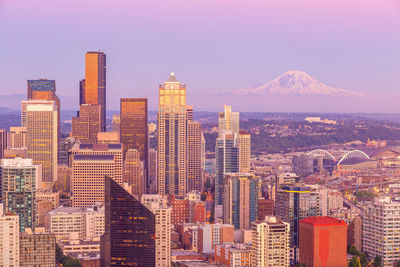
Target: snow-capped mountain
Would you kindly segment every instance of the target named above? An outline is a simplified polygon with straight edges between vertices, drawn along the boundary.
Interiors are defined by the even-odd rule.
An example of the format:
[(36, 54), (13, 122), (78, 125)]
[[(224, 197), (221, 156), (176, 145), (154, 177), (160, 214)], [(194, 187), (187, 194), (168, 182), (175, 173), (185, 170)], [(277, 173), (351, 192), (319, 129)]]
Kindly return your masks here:
[(250, 89), (239, 89), (235, 94), (242, 95), (280, 95), (284, 96), (291, 95), (304, 95), (337, 96), (351, 96), (360, 95), (360, 93), (349, 91), (348, 90), (330, 87), (323, 83), (313, 78), (306, 73), (301, 71), (292, 70), (284, 73), (273, 80), (256, 88)]

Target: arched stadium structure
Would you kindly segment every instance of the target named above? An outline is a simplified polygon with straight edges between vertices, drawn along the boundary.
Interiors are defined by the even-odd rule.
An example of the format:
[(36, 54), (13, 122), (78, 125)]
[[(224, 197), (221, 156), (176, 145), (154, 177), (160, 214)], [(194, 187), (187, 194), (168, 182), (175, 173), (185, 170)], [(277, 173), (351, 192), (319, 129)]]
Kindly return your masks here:
[(338, 162), (337, 164), (338, 166), (343, 165), (349, 165), (361, 163), (370, 160), (370, 158), (365, 152), (358, 150), (352, 150), (354, 151), (350, 151), (344, 154)]

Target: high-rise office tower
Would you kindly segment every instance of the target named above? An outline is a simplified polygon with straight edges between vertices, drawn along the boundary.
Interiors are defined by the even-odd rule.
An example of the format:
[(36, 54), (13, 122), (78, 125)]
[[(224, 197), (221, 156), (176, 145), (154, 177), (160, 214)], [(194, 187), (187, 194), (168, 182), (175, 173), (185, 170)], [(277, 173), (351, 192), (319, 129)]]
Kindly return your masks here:
[(104, 52), (96, 51), (88, 51), (85, 56), (85, 81), (80, 83), (81, 91), (80, 95), (84, 95), (82, 104), (93, 104), (101, 106), (101, 130), (106, 132), (106, 56)]
[(140, 200), (141, 195), (144, 194), (143, 172), (143, 168), (142, 163), (140, 159), (140, 154), (138, 150), (136, 149), (130, 149), (126, 152), (125, 156), (124, 173), (124, 177), (123, 181), (132, 187), (132, 194), (140, 197), (139, 198)]
[(155, 215), (143, 205), (134, 197), (126, 191), (111, 178), (106, 177), (105, 196), (105, 232), (101, 239), (101, 267), (116, 266), (136, 266), (151, 267), (156, 266), (156, 251), (155, 246), (156, 240), (156, 228)]
[(43, 231), (36, 231), (32, 232), (30, 229), (24, 233), (20, 233), (20, 267), (24, 267), (41, 266), (46, 267), (55, 266), (56, 258), (56, 240), (54, 235)]
[(297, 184), (289, 186), (284, 186), (276, 192), (275, 213), (277, 217), (290, 224), (290, 242), (291, 246), (298, 247), (299, 221), (308, 217), (315, 216), (321, 216), (322, 214), (321, 193), (310, 187)]
[(250, 267), (266, 267), (270, 266), (279, 267), (286, 267), (290, 266), (290, 250), (289, 245), (290, 243), (289, 238), (290, 228), (289, 224), (280, 220), (275, 217), (270, 217), (268, 216), (263, 220), (256, 221), (252, 223), (252, 242), (251, 262)]
[(27, 133), (26, 137), (27, 151), (27, 157), (33, 159), (33, 164), (42, 166), (42, 181), (48, 183), (53, 182), (57, 180), (57, 169), (58, 147), (58, 140), (57, 136), (58, 132), (58, 117), (57, 106), (54, 101), (38, 100), (30, 100), (26, 101), (22, 101), (26, 106), (26, 121)]
[[(36, 80), (27, 80), (27, 100), (41, 100), (54, 101), (56, 106), (57, 114), (57, 139), (59, 142), (60, 136), (60, 111), (61, 107), (60, 104), (60, 100), (56, 94), (56, 89), (55, 80), (40, 79)], [(20, 126), (25, 126), (24, 124)]]
[(202, 191), (203, 183), (202, 155), (202, 132), (201, 123), (197, 122), (188, 121), (187, 134), (187, 190), (190, 191), (195, 190)]
[(173, 72), (165, 83), (159, 87), (159, 101), (158, 124), (158, 188), (159, 194), (173, 194), (183, 196), (187, 193), (187, 140), (187, 123), (186, 100), (186, 86), (179, 82)]
[(8, 147), (12, 149), (15, 148), (25, 148), (26, 146), (26, 136), (27, 132), (26, 127), (10, 127), (10, 129), (8, 141)]
[(112, 118), (112, 128), (114, 132), (116, 132), (120, 133), (120, 115), (118, 114), (114, 114)]
[(314, 216), (301, 220), (299, 224), (299, 261), (306, 266), (345, 267), (347, 266), (347, 224), (343, 220), (339, 220), (335, 218), (323, 216)]
[(221, 132), (229, 130), (231, 131), (235, 134), (236, 138), (239, 136), (239, 112), (232, 112), (232, 107), (230, 106), (226, 106), (225, 104), (224, 108), (224, 112), (219, 112), (219, 118), (218, 122), (219, 130), (219, 136), (221, 136)]
[(239, 173), (225, 173), (224, 200), (223, 208), (224, 214), (223, 218), (225, 223), (232, 224), (237, 229), (249, 229), (253, 221), (257, 220), (258, 214), (258, 202), (259, 182), (259, 178), (253, 174)]
[(1, 243), (0, 250), (0, 266), (20, 266), (19, 263), (20, 248), (19, 245), (19, 219), (18, 215), (12, 214), (3, 214), (2, 209), (0, 212), (0, 245)]
[(194, 120), (194, 112), (193, 107), (191, 104), (190, 106), (186, 106), (187, 115), (187, 119), (189, 122), (193, 122)]
[(221, 136), (217, 138), (215, 154), (216, 162), (215, 190), (215, 205), (223, 205), (223, 196), (225, 180), (224, 181), (225, 173), (237, 173), (239, 170), (239, 152), (238, 141), (235, 137), (234, 133), (228, 130), (221, 133)]
[(72, 190), (73, 198), (72, 205), (76, 207), (85, 207), (93, 205), (97, 202), (104, 202), (104, 177), (107, 176), (115, 180), (117, 183), (122, 185), (122, 168), (123, 164), (122, 160), (123, 150), (121, 144), (76, 144), (72, 149)]
[(400, 229), (400, 200), (397, 198), (393, 198), (389, 196), (384, 197), (377, 197), (372, 204), (368, 206), (367, 211), (363, 219), (362, 244), (363, 251), (368, 253), (369, 257), (373, 259), (377, 256), (381, 256), (383, 265), (381, 266), (393, 266), (393, 263), (398, 261), (400, 257), (400, 249), (399, 251), (400, 243), (398, 229)]
[(154, 194), (155, 193), (157, 192), (157, 162), (158, 164), (157, 157), (157, 151), (154, 149), (149, 149), (149, 162), (148, 177), (150, 188), (150, 193)]
[(5, 213), (16, 213), (19, 217), (20, 230), (23, 232), (26, 228), (35, 228), (36, 212), (36, 195), (37, 183), (40, 182), (39, 171), (39, 166), (33, 164), (32, 159), (25, 159), (17, 158), (15, 159), (2, 159), (1, 162), (2, 197), (2, 201)]
[(100, 131), (101, 133), (101, 106), (93, 104), (82, 104), (80, 106), (79, 117), (72, 117), (72, 131), (71, 133), (72, 137), (78, 140), (82, 143), (97, 143), (97, 136)]
[(239, 172), (244, 173), (248, 173), (250, 170), (251, 148), (251, 135), (248, 133), (244, 132), (240, 132), (239, 135)]
[(143, 183), (146, 193), (148, 186), (147, 180), (148, 168), (148, 120), (148, 103), (146, 98), (121, 98), (120, 107), (120, 140), (124, 147), (124, 154), (130, 149), (135, 149), (139, 152), (140, 156), (140, 160), (143, 161), (144, 166), (143, 170), (144, 176), (143, 174), (144, 183)]
[[(85, 103), (85, 79), (83, 79), (79, 81), (79, 105), (81, 105)], [(79, 113), (78, 116), (79, 118)]]
[(7, 149), (7, 131), (4, 129), (0, 129), (0, 159), (4, 157), (4, 150)]

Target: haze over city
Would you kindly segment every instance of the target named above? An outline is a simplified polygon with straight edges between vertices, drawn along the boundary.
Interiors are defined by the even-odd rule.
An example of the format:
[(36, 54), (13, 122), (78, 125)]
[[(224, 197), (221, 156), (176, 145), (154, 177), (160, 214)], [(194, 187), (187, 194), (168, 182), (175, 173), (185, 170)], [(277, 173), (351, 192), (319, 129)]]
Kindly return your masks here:
[[(83, 57), (86, 51), (99, 49), (107, 54), (107, 93), (109, 110), (119, 110), (119, 97), (148, 97), (150, 110), (156, 110), (158, 103), (158, 85), (164, 82), (173, 71), (178, 79), (187, 86), (188, 100), (197, 110), (216, 111), (224, 104), (230, 104), (238, 111), (289, 112), (398, 112), (400, 64), (400, 6), (398, 1), (332, 1), (296, 0), (266, 1), (176, 1), (51, 1), (47, 0), (29, 1), (17, 1), (1, 0), (0, 5), (0, 32), (1, 36), (0, 53), (2, 78), (0, 82), (0, 106), (18, 109), (26, 89), (26, 79), (46, 78), (56, 80), (58, 94), (64, 110), (74, 110), (78, 108), (77, 104), (79, 81), (84, 75)], [(302, 71), (329, 87), (343, 89), (357, 94), (350, 96), (332, 96), (297, 93), (293, 94), (236, 94), (240, 92), (254, 90), (290, 70)]]

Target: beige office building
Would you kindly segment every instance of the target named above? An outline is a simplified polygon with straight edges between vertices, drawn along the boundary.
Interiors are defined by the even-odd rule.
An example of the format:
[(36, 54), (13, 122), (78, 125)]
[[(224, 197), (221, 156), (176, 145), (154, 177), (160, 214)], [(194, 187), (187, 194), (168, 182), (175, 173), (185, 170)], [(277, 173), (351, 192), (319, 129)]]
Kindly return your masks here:
[(11, 149), (15, 149), (26, 148), (26, 137), (27, 131), (26, 127), (10, 127), (10, 130), (8, 138), (8, 148)]
[(252, 238), (251, 267), (288, 267), (290, 263), (289, 245), (290, 243), (290, 228), (289, 223), (284, 222), (274, 217), (265, 216), (267, 217), (263, 220), (255, 221), (252, 225)]
[(0, 212), (1, 215), (0, 218), (0, 266), (12, 266), (16, 267), (20, 266), (19, 263), (20, 248), (19, 247), (19, 215), (3, 215), (3, 210), (1, 207)]
[(48, 213), (46, 220), (46, 229), (55, 235), (58, 241), (59, 240), (85, 239), (90, 240), (98, 238), (104, 233), (104, 225), (105, 221), (104, 212), (104, 206), (95, 205), (87, 208), (77, 207), (63, 207), (61, 206), (54, 210)]
[(97, 137), (97, 143), (102, 144), (119, 144), (120, 142), (120, 136), (119, 132), (98, 132)]
[(172, 228), (171, 221), (171, 208), (162, 207), (156, 209), (152, 211), (155, 215), (155, 232), (156, 238), (155, 247), (156, 263), (155, 267), (161, 267), (170, 266), (171, 262), (171, 226)]
[(39, 100), (28, 100), (26, 101), (22, 101), (26, 106), (26, 123), (27, 133), (26, 137), (27, 153), (28, 158), (33, 159), (33, 164), (42, 166), (42, 181), (46, 183), (51, 183), (57, 180), (58, 140), (57, 133), (58, 135), (58, 120), (57, 107), (53, 101)]
[(187, 154), (188, 155), (187, 162), (187, 171), (188, 175), (187, 180), (187, 190), (190, 191), (195, 190), (202, 191), (203, 183), (202, 158), (202, 130), (201, 123), (197, 122), (188, 121), (188, 130), (187, 147), (188, 145)]
[(185, 196), (187, 189), (187, 136), (187, 122), (186, 99), (186, 86), (179, 82), (173, 72), (165, 83), (159, 86), (159, 101), (158, 124), (158, 188), (159, 194), (174, 194), (180, 196)]
[(122, 184), (122, 144), (81, 144), (79, 145), (75, 145), (72, 149), (72, 155), (73, 159), (72, 164), (72, 205), (75, 207), (86, 207), (91, 206), (98, 202), (104, 202), (104, 183), (105, 175), (115, 180), (118, 184)]
[(34, 266), (47, 267), (56, 267), (56, 240), (54, 235), (49, 233), (36, 231), (37, 232), (28, 231), (20, 234), (20, 267), (30, 267)]
[(239, 172), (242, 173), (246, 173), (250, 172), (251, 146), (251, 135), (248, 133), (244, 132), (240, 132), (239, 135)]

